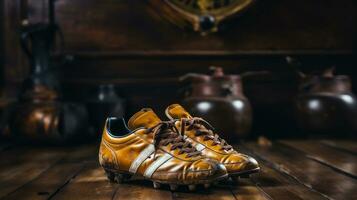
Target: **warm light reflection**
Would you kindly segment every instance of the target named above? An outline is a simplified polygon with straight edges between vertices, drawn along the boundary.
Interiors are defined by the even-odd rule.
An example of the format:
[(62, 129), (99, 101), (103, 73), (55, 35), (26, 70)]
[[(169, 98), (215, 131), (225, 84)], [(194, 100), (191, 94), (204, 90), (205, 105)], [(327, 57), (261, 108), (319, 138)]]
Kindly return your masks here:
[(99, 100), (104, 100), (105, 96), (105, 94), (101, 93), (99, 95)]
[(238, 100), (234, 100), (236, 101), (233, 101), (233, 106), (238, 109), (239, 109), (239, 110), (243, 108), (244, 105), (242, 101)]
[(320, 107), (320, 102), (317, 100), (312, 100), (308, 103), (308, 107), (313, 110), (318, 110)]
[(210, 109), (211, 107), (210, 103), (206, 102), (201, 102), (197, 105), (200, 110), (206, 111)]
[(343, 94), (345, 95), (340, 95), (341, 99), (345, 101), (346, 103), (353, 104), (354, 103), (354, 99), (349, 95)]

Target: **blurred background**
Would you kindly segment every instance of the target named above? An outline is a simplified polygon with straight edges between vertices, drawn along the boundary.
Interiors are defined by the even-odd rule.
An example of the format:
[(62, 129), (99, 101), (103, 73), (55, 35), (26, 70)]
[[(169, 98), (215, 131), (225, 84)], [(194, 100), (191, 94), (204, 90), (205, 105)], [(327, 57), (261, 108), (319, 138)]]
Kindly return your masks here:
[(242, 0), (227, 0), (223, 1), (205, 0), (123, 1), (111, 0), (4, 0), (0, 2), (0, 130), (3, 140), (11, 139), (38, 142), (50, 140), (55, 143), (66, 143), (76, 138), (84, 141), (99, 137), (106, 116), (129, 117), (143, 107), (151, 107), (165, 120), (164, 109), (172, 103), (182, 103), (190, 112), (207, 119), (232, 142), (245, 138), (255, 138), (259, 136), (274, 138), (355, 137), (357, 128), (357, 106), (354, 94), (357, 88), (356, 52), (357, 38), (357, 2), (353, 0), (266, 0), (262, 1)]

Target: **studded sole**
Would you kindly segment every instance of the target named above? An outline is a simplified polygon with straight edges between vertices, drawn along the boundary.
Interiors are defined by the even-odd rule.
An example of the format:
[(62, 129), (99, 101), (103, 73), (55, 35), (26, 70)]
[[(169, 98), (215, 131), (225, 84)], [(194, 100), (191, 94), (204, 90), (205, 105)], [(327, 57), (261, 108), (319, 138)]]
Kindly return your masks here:
[[(178, 189), (180, 185), (181, 186), (185, 186), (187, 187), (189, 191), (195, 191), (198, 185), (202, 185), (202, 187), (206, 189), (210, 187), (214, 182), (217, 182), (222, 180), (228, 178), (228, 174), (226, 174), (213, 180), (199, 180), (194, 182), (186, 183), (175, 183), (163, 181), (159, 181), (147, 179), (145, 177), (145, 179), (153, 182), (153, 186), (155, 189), (159, 189), (163, 185), (169, 185), (170, 189), (170, 190), (174, 191)], [(108, 178), (111, 182), (122, 183), (123, 183), (129, 180), (134, 175), (123, 172), (116, 172), (109, 170), (105, 169)]]

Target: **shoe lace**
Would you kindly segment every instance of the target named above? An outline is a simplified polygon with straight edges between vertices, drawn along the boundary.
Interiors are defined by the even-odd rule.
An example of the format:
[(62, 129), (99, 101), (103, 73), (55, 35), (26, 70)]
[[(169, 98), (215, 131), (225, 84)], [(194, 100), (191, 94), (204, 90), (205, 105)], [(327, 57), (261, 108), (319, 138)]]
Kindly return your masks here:
[(147, 133), (153, 132), (154, 136), (154, 145), (156, 150), (159, 146), (167, 146), (168, 144), (172, 144), (170, 150), (180, 149), (179, 150), (179, 154), (187, 153), (187, 157), (193, 157), (201, 155), (201, 152), (197, 151), (188, 140), (187, 142), (182, 135), (179, 134), (179, 132), (174, 124), (174, 121), (163, 121), (152, 127), (147, 129)]
[(193, 130), (195, 130), (195, 136), (204, 136), (204, 141), (211, 140), (213, 141), (212, 145), (214, 146), (216, 145), (220, 145), (222, 150), (226, 150), (228, 151), (233, 149), (234, 148), (230, 145), (223, 139), (213, 132), (214, 130), (213, 126), (203, 119), (198, 117), (194, 117), (190, 119), (184, 118), (181, 119), (181, 134), (184, 135), (186, 129), (186, 125), (188, 131)]

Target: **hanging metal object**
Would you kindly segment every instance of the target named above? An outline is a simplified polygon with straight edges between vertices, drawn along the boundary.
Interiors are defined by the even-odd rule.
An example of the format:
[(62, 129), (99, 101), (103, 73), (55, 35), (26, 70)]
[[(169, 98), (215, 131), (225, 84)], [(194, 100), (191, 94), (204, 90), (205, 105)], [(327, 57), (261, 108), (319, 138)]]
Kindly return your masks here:
[(242, 12), (252, 5), (256, 0), (150, 0), (149, 2), (156, 8), (158, 8), (161, 14), (172, 22), (181, 27), (191, 26), (194, 31), (202, 32), (202, 34), (206, 34), (210, 32), (214, 32), (218, 31), (218, 25), (223, 21), (228, 18), (238, 14)]

